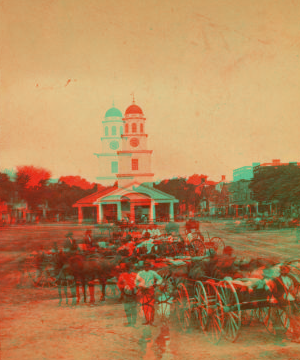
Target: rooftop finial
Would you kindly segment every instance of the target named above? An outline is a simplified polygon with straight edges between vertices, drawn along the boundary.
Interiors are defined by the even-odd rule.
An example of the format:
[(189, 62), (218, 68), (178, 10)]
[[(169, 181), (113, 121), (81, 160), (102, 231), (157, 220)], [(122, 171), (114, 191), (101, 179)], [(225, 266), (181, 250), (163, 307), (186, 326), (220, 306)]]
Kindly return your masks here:
[(131, 94), (133, 99), (133, 104), (135, 104), (135, 101), (134, 92)]
[(112, 106), (115, 107), (114, 97), (113, 99)]

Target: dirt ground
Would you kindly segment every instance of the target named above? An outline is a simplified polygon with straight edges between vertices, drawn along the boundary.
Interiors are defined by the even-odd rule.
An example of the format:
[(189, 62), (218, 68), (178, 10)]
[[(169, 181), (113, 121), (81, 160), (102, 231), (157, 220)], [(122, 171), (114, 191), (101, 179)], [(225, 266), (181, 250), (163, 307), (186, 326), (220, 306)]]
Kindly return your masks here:
[[(128, 359), (132, 360), (141, 359), (214, 359), (218, 360), (241, 359), (247, 360), (260, 359), (300, 359), (300, 344), (292, 342), (286, 337), (275, 338), (269, 334), (262, 324), (255, 320), (247, 327), (241, 328), (240, 335), (234, 344), (222, 339), (218, 345), (212, 345), (201, 331), (194, 325), (185, 333), (179, 328), (175, 318), (171, 317), (169, 325), (165, 325), (156, 319), (156, 327), (142, 326), (143, 319), (139, 315), (136, 328), (123, 326), (127, 323), (123, 306), (116, 297), (109, 298), (106, 302), (100, 302), (100, 289), (96, 288), (96, 306), (82, 303), (71, 307), (71, 299), (65, 300), (60, 305), (57, 288), (35, 288), (28, 278), (24, 277), (22, 286), (19, 285), (20, 275), (17, 264), (19, 258), (34, 250), (42, 242), (47, 250), (54, 242), (63, 243), (65, 233), (72, 230), (76, 239), (82, 238), (86, 229), (94, 227), (82, 227), (74, 225), (40, 226), (34, 227), (18, 226), (0, 229), (0, 274), (1, 296), (0, 310), (1, 324), (1, 359), (28, 359), (32, 360), (55, 359), (79, 360), (84, 359)], [(207, 223), (202, 227), (213, 235), (222, 234), (223, 239), (234, 246), (238, 253), (263, 253), (284, 258), (300, 258), (298, 245), (295, 244), (293, 231), (254, 233), (232, 233), (224, 223)], [(71, 297), (70, 289), (67, 296)]]

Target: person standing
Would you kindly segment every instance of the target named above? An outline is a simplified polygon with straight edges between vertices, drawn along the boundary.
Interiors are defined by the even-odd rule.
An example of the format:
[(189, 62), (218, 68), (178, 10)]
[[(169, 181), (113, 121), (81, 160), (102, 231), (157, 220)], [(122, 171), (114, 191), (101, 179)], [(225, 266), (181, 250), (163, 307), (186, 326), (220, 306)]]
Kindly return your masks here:
[(127, 263), (124, 268), (125, 271), (121, 274), (118, 280), (118, 286), (123, 294), (124, 306), (124, 310), (126, 314), (127, 320), (127, 324), (124, 326), (135, 327), (136, 323), (137, 315), (137, 304), (135, 284), (137, 274), (133, 270), (132, 264)]
[(155, 294), (155, 290), (154, 288), (156, 284), (159, 285), (161, 284), (163, 280), (155, 271), (151, 270), (151, 263), (146, 259), (144, 266), (144, 270), (137, 273), (135, 284), (138, 290), (138, 294), (140, 301), (145, 317), (145, 321), (142, 325), (150, 325), (154, 326), (153, 321), (154, 323), (154, 312)]
[(75, 239), (73, 239), (73, 234), (74, 233), (70, 232), (66, 234), (66, 240), (64, 244), (64, 248), (70, 250), (68, 251), (73, 252), (77, 251), (78, 247)]

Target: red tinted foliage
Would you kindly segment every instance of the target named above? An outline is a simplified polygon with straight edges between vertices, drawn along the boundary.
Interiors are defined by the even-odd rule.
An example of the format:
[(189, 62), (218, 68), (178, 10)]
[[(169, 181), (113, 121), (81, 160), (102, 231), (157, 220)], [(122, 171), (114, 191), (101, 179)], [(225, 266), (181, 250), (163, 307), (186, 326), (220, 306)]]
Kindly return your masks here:
[(95, 185), (95, 183), (91, 183), (84, 179), (79, 176), (62, 176), (64, 177), (60, 177), (59, 181), (64, 183), (70, 186), (75, 186), (80, 188), (86, 190), (92, 189)]
[(190, 176), (187, 181), (187, 184), (199, 185), (204, 182), (205, 182), (208, 176), (204, 175), (201, 175), (195, 174), (191, 176)]
[(51, 175), (50, 171), (49, 171), (45, 169), (32, 166), (18, 166), (17, 169), (17, 179), (24, 183), (25, 188), (37, 187), (42, 186), (43, 182), (45, 182), (50, 179)]

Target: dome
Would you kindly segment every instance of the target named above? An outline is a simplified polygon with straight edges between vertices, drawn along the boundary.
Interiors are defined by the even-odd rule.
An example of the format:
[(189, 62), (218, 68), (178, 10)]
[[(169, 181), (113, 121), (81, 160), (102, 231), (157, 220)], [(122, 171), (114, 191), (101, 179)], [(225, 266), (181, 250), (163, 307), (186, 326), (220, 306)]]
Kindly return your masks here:
[(105, 118), (110, 117), (122, 117), (122, 114), (120, 110), (114, 107), (113, 107), (108, 110), (107, 111), (105, 115)]
[(138, 106), (134, 104), (130, 105), (127, 109), (126, 108), (125, 115), (136, 114), (142, 114), (143, 116), (143, 112), (142, 109)]

